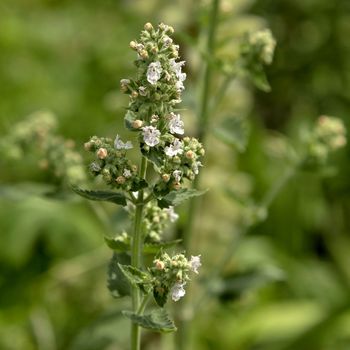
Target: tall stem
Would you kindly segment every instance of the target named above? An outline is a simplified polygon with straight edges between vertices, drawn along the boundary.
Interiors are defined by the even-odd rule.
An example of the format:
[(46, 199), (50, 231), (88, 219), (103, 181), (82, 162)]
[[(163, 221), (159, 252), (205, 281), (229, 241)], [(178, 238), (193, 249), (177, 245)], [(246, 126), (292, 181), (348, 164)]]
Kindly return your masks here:
[[(134, 222), (133, 237), (131, 251), (132, 252), (131, 259), (131, 265), (137, 268), (141, 268), (142, 260), (143, 241), (142, 234), (142, 218), (144, 206), (144, 194), (143, 190), (140, 190), (137, 198), (135, 215)], [(140, 327), (135, 323), (131, 323), (131, 350), (139, 350), (141, 343), (141, 336)], [(140, 305), (140, 292), (137, 287), (133, 286), (132, 289), (132, 304), (133, 312), (136, 313), (139, 311)], [(147, 160), (144, 156), (142, 158), (140, 170), (140, 178), (145, 179), (147, 167)]]
[[(220, 0), (213, 0), (209, 13), (210, 15), (207, 39), (205, 51), (209, 59), (205, 62), (203, 83), (200, 95), (200, 100), (197, 120), (198, 124), (198, 136), (200, 141), (204, 143), (206, 137), (210, 112), (209, 105), (210, 89), (212, 73), (212, 62), (211, 58), (213, 57), (215, 45), (215, 38), (217, 23)], [(175, 316), (178, 326), (178, 331), (175, 335), (176, 349), (181, 350), (188, 348), (189, 332), (189, 328), (188, 321), (184, 315), (186, 315), (186, 302), (184, 299), (175, 310)], [(197, 202), (193, 197), (189, 204), (187, 219), (184, 227), (182, 236), (184, 249), (188, 250), (190, 246), (197, 206)], [(198, 187), (199, 183), (199, 177), (198, 174), (193, 184), (194, 187)]]

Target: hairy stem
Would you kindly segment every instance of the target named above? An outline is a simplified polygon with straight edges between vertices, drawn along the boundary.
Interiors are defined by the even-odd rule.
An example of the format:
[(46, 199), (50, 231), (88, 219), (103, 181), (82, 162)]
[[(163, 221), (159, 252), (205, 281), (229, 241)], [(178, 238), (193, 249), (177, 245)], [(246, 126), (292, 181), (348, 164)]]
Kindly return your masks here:
[[(134, 222), (133, 237), (131, 251), (132, 252), (131, 259), (131, 265), (137, 268), (141, 268), (142, 262), (142, 248), (143, 244), (142, 229), (142, 220), (144, 205), (144, 194), (143, 190), (140, 190), (137, 198), (135, 215)], [(131, 323), (131, 350), (139, 350), (141, 343), (141, 336), (140, 327), (135, 323)], [(137, 287), (133, 286), (132, 289), (132, 304), (133, 312), (136, 313), (139, 311), (140, 305), (140, 292)], [(142, 158), (140, 170), (140, 177), (144, 180), (146, 176), (147, 164), (147, 159), (143, 156)]]

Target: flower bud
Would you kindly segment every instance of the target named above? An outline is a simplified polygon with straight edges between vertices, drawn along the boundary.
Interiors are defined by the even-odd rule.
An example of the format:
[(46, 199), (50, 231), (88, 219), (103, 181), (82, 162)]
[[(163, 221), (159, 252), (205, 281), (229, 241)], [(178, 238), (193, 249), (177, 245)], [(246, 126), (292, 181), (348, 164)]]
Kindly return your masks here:
[(137, 170), (137, 165), (132, 165), (131, 168), (133, 172), (136, 172)]
[(165, 263), (162, 261), (158, 259), (157, 258), (154, 262), (155, 266), (157, 270), (164, 270), (165, 266)]
[(143, 123), (143, 121), (138, 119), (137, 119), (132, 122), (132, 126), (134, 129), (138, 129), (142, 127)]
[(153, 26), (151, 23), (147, 22), (144, 26), (144, 28), (145, 30), (150, 32), (151, 30), (152, 32)]
[(84, 144), (84, 148), (86, 151), (90, 151), (91, 150), (91, 146), (92, 146), (91, 142), (87, 142), (85, 143)]
[(137, 43), (135, 41), (131, 41), (129, 45), (131, 49), (134, 49), (134, 51), (137, 47)]
[(174, 184), (173, 182), (173, 187), (175, 190), (179, 190), (181, 188), (181, 184), (177, 182), (175, 182)]
[(170, 179), (170, 175), (168, 174), (163, 174), (162, 176), (162, 180), (167, 183)]
[(139, 54), (142, 59), (147, 59), (149, 56), (147, 51), (143, 49), (143, 50), (140, 51)]
[(133, 92), (132, 90), (131, 97), (133, 98), (137, 98), (138, 96), (138, 92), (134, 90)]
[(108, 153), (106, 149), (104, 148), (99, 148), (97, 152), (97, 157), (100, 159), (105, 159), (107, 157)]
[(115, 181), (119, 184), (124, 184), (126, 180), (124, 176), (118, 176)]
[(193, 159), (195, 155), (193, 151), (190, 150), (185, 153), (186, 158), (191, 159)]

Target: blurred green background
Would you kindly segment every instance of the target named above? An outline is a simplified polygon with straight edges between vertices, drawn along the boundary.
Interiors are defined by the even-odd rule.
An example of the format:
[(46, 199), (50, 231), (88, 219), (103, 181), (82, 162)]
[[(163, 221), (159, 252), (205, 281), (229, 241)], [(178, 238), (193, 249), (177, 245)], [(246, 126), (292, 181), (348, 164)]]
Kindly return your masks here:
[[(350, 350), (350, 214), (349, 146), (333, 156), (326, 167), (312, 172), (299, 172), (279, 193), (268, 212), (267, 218), (240, 237), (242, 223), (250, 214), (246, 204), (256, 204), (285, 172), (293, 149), (298, 149), (303, 132), (322, 114), (339, 116), (349, 128), (350, 97), (350, 2), (346, 0), (221, 0), (217, 53), (223, 60), (229, 60), (237, 50), (237, 40), (244, 32), (270, 27), (277, 41), (275, 60), (266, 71), (272, 90), (268, 93), (258, 91), (247, 81), (237, 80), (232, 83), (219, 108), (211, 117), (211, 130), (225, 115), (238, 115), (246, 120), (250, 130), (247, 149), (243, 152), (228, 146), (210, 134), (206, 142), (207, 155), (202, 186), (211, 189), (203, 200), (192, 243), (192, 254), (203, 254), (202, 278), (189, 297), (194, 304), (204, 285), (210, 286), (210, 298), (195, 311), (190, 332), (190, 349), (275, 350)], [(118, 0), (1, 0), (0, 7), (0, 131), (4, 141), (18, 122), (37, 110), (48, 110), (56, 115), (58, 123), (57, 134), (75, 141), (78, 152), (83, 153), (82, 144), (92, 135), (113, 136), (117, 133), (130, 137), (123, 129), (123, 116), (128, 100), (119, 90), (119, 80), (134, 75), (134, 53), (128, 47), (130, 40), (135, 39), (146, 21), (156, 23), (162, 21), (173, 26), (182, 58), (186, 60), (188, 78), (183, 100), (186, 127), (194, 134), (203, 57), (200, 53), (205, 38), (210, 1)], [(92, 205), (70, 194), (66, 183), (58, 185), (56, 178), (38, 167), (41, 158), (26, 144), (23, 153), (17, 160), (5, 153), (0, 158), (0, 272), (0, 349), (8, 350), (111, 349), (127, 349), (129, 324), (120, 315), (120, 310), (127, 308), (127, 301), (112, 299), (106, 287), (106, 270), (111, 253), (104, 244), (103, 235), (117, 232), (126, 216), (109, 205)], [(171, 335), (161, 337), (145, 331), (144, 349), (174, 349)], [(204, 278), (228, 247), (232, 246), (230, 262), (210, 280)], [(219, 68), (214, 74), (213, 96), (222, 77)], [(47, 197), (47, 189), (56, 193)]]

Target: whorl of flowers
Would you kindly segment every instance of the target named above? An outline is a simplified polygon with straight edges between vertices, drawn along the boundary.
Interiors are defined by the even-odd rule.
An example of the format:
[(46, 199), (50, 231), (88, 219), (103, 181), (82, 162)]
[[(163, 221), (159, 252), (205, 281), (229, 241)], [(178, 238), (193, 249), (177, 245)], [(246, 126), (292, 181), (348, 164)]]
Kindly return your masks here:
[(86, 176), (82, 157), (75, 149), (75, 144), (73, 140), (65, 139), (61, 136), (57, 134), (57, 119), (50, 111), (36, 111), (23, 120), (13, 124), (10, 133), (0, 140), (0, 153), (3, 158), (13, 160), (19, 160), (24, 158), (31, 154), (35, 155), (39, 159), (37, 164), (40, 169), (51, 173), (55, 178), (55, 182), (60, 185), (77, 184), (86, 182)]
[(276, 41), (273, 36), (269, 29), (265, 29), (255, 32), (246, 34), (245, 38), (242, 44), (242, 53), (248, 61), (260, 62), (266, 65), (268, 65), (272, 63), (274, 52), (276, 45)]
[(198, 273), (198, 269), (201, 265), (200, 256), (192, 256), (189, 261), (183, 254), (178, 254), (172, 257), (170, 257), (167, 253), (163, 253), (161, 256), (154, 260), (154, 266), (151, 270), (152, 275), (155, 277), (154, 282), (154, 292), (160, 294), (168, 294), (169, 291), (173, 301), (177, 301), (185, 295), (185, 285), (190, 280), (189, 273), (191, 272)]
[(347, 142), (346, 135), (346, 129), (342, 120), (338, 118), (323, 115), (318, 118), (316, 126), (310, 136), (309, 146), (309, 150), (310, 156), (319, 161), (324, 162), (327, 158), (330, 153), (336, 150), (345, 146)]

